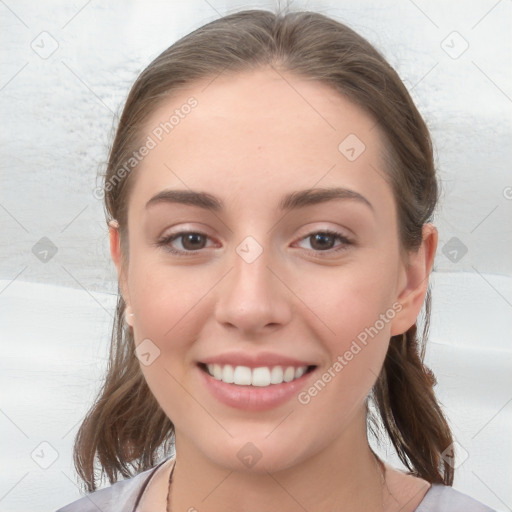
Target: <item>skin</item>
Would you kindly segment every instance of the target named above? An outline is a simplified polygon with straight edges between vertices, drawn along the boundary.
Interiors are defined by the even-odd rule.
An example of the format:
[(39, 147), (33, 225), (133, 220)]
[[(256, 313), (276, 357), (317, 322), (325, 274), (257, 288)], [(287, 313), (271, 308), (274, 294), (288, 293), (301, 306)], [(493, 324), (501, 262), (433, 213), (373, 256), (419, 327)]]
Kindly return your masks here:
[[(424, 225), (422, 247), (404, 256), (399, 243), (397, 214), (392, 191), (386, 181), (382, 158), (383, 142), (372, 118), (328, 86), (266, 68), (190, 85), (165, 101), (147, 122), (147, 135), (192, 95), (199, 103), (140, 163), (128, 204), (128, 259), (121, 251), (119, 231), (114, 224), (110, 230), (112, 252), (137, 345), (149, 338), (161, 352), (151, 365), (141, 367), (150, 388), (176, 428), (177, 463), (172, 485), (172, 510), (229, 511), (297, 511), (301, 506), (311, 512), (333, 510), (343, 503), (343, 510), (414, 510), (429, 488), (429, 483), (386, 466), (386, 486), (382, 486), (381, 475), (368, 445), (364, 404), (382, 366), (391, 336), (405, 332), (416, 320), (424, 300), (437, 243), (437, 230), (430, 224)], [(396, 304), (402, 307), (369, 342), (306, 406), (294, 398), (273, 409), (258, 412), (241, 410), (219, 403), (202, 383), (196, 361), (235, 349), (252, 354), (267, 350), (309, 361), (318, 366), (302, 388), (307, 390), (349, 347), (360, 333)], [(334, 200), (286, 212), (279, 211), (278, 203), (286, 193), (313, 188), (343, 187), (361, 194), (372, 206), (353, 199)], [(209, 193), (224, 201), (225, 209), (214, 213), (195, 206), (158, 203), (146, 208), (149, 199), (164, 189), (194, 190)], [(179, 257), (156, 245), (163, 235), (186, 230), (205, 233), (204, 246), (193, 255)], [(169, 464), (164, 465), (150, 485), (141, 510), (165, 510)], [(352, 163), (337, 148), (348, 134), (355, 134), (367, 147)], [(309, 235), (327, 229), (337, 231), (354, 242), (347, 245), (333, 237), (329, 251), (321, 251)], [(248, 235), (255, 239), (264, 252), (249, 264), (235, 250)], [(249, 442), (257, 446), (262, 458), (251, 468), (244, 467), (236, 453)], [(184, 238), (171, 242), (174, 248), (186, 250)]]

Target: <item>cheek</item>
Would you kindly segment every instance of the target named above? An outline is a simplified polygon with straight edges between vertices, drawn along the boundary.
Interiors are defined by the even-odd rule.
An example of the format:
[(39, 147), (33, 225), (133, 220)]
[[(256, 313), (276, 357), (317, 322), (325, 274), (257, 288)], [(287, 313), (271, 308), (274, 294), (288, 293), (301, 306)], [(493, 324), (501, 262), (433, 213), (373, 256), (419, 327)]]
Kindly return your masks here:
[(396, 315), (396, 310), (393, 306), (392, 287), (389, 274), (366, 267), (364, 272), (357, 272), (354, 266), (349, 273), (340, 272), (338, 278), (316, 279), (316, 287), (314, 292), (307, 293), (307, 285), (301, 291), (305, 304), (312, 304), (311, 308), (317, 318), (315, 335), (323, 344), (329, 357), (318, 376), (318, 380), (299, 399), (299, 403), (318, 409), (318, 415), (327, 404), (335, 404), (334, 408), (330, 407), (332, 414), (345, 417), (353, 407), (360, 405), (374, 384), (382, 366), (387, 350), (390, 337), (391, 322)]
[(173, 346), (177, 347), (185, 332), (199, 328), (200, 322), (197, 316), (201, 309), (199, 305), (202, 297), (210, 287), (208, 276), (190, 267), (175, 267), (153, 264), (138, 264), (133, 262), (133, 271), (130, 276), (130, 293), (133, 310), (135, 314), (134, 328), (136, 333), (136, 341), (145, 338), (154, 338), (161, 343), (171, 341)]
[(321, 328), (322, 338), (328, 339), (330, 347), (338, 352), (345, 349), (348, 342), (359, 337), (364, 339), (364, 333), (368, 330), (372, 330), (372, 338), (377, 337), (384, 339), (389, 335), (392, 319), (396, 315), (393, 306), (393, 275), (381, 269), (387, 268), (374, 265), (374, 270), (368, 265), (358, 264), (333, 272), (312, 274), (299, 282), (297, 294), (308, 308), (317, 318), (316, 324)]

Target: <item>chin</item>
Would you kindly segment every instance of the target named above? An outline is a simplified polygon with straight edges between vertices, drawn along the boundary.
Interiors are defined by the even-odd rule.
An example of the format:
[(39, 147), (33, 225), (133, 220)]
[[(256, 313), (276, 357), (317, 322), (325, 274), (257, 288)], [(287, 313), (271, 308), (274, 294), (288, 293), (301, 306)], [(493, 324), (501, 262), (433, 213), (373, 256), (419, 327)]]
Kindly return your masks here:
[(250, 429), (246, 429), (245, 434), (222, 440), (209, 439), (204, 435), (202, 439), (208, 439), (209, 443), (196, 448), (214, 465), (219, 466), (229, 471), (256, 474), (264, 474), (284, 471), (297, 464), (308, 456), (299, 450), (308, 446), (308, 442), (304, 440), (304, 436), (294, 439), (285, 429), (279, 434), (275, 432), (269, 436), (266, 429), (264, 434), (255, 432), (251, 434)]

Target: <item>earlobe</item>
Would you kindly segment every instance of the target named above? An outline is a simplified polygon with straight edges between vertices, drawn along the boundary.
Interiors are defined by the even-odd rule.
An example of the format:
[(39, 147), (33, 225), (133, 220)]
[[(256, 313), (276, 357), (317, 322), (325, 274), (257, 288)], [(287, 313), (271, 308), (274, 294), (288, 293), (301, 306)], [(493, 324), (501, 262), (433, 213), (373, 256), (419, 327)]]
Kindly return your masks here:
[(123, 317), (124, 321), (128, 326), (133, 327), (133, 317), (135, 316), (133, 312), (132, 311), (131, 306), (127, 305), (125, 309)]
[(397, 300), (401, 303), (402, 307), (401, 311), (395, 318), (391, 327), (391, 335), (397, 335), (407, 331), (411, 326), (415, 324), (424, 302), (428, 287), (430, 273), (433, 267), (435, 253), (437, 248), (438, 236), (438, 232), (434, 225), (426, 223), (423, 227), (422, 243), (418, 250), (410, 253), (408, 261), (403, 270), (405, 278), (398, 295)]

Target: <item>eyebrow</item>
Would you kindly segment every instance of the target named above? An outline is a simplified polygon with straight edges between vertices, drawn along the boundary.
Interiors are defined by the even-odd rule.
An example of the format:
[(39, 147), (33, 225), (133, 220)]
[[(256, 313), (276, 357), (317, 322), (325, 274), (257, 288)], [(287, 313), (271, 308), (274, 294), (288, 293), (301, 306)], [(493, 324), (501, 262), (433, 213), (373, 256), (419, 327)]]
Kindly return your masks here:
[[(374, 211), (372, 204), (362, 195), (352, 190), (344, 188), (337, 187), (335, 188), (322, 188), (302, 190), (293, 192), (286, 195), (282, 198), (279, 204), (279, 209), (285, 211), (293, 210), (334, 200), (354, 200), (365, 205)], [(208, 193), (189, 190), (174, 190), (166, 189), (153, 196), (146, 204), (146, 208), (159, 203), (174, 203), (195, 206), (215, 212), (221, 212), (224, 208), (224, 204), (222, 200)]]

